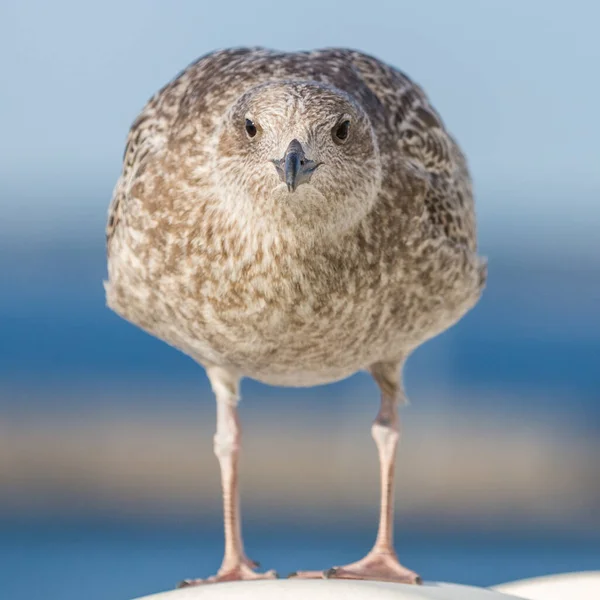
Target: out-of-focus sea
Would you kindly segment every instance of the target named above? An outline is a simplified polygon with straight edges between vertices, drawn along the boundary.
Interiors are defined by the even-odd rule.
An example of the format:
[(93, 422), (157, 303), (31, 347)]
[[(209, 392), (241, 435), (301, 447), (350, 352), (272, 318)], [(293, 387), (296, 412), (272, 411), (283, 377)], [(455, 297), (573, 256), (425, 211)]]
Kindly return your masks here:
[[(416, 351), (407, 364), (406, 376), (409, 388), (421, 379), (456, 387), (475, 387), (512, 392), (544, 390), (545, 394), (532, 394), (525, 411), (539, 408), (529, 403), (541, 402), (552, 413), (558, 411), (591, 427), (600, 426), (600, 310), (600, 267), (595, 260), (584, 264), (531, 261), (524, 257), (490, 257), (488, 286), (479, 305), (456, 326)], [(101, 238), (87, 244), (63, 244), (57, 239), (29, 253), (26, 247), (7, 247), (0, 252), (3, 286), (0, 296), (0, 327), (3, 342), (0, 346), (0, 382), (3, 386), (42, 383), (48, 387), (83, 380), (93, 387), (107, 381), (138, 379), (206, 385), (197, 366), (163, 343), (124, 323), (105, 307), (102, 283), (105, 272), (105, 258)], [(47, 401), (44, 397), (31, 395), (20, 400), (25, 411)], [(495, 394), (481, 394), (473, 408), (489, 408), (496, 400)], [(331, 395), (325, 386), (311, 395), (316, 405), (323, 406), (322, 397)], [(0, 398), (4, 410), (18, 409), (5, 393)], [(263, 397), (281, 397), (280, 391), (261, 386)], [(520, 393), (507, 394), (505, 401), (523, 403)], [(78, 399), (79, 407), (86, 403), (85, 397)]]

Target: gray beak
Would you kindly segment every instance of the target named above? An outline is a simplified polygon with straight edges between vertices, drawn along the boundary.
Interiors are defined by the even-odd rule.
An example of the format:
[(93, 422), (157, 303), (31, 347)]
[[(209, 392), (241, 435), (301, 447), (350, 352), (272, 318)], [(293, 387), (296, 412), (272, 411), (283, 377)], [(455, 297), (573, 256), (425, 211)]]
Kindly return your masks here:
[(287, 186), (289, 192), (294, 192), (298, 186), (309, 181), (312, 174), (319, 165), (315, 162), (306, 158), (302, 146), (298, 140), (294, 139), (290, 143), (283, 158), (278, 160), (276, 159), (272, 161), (278, 173), (280, 178)]

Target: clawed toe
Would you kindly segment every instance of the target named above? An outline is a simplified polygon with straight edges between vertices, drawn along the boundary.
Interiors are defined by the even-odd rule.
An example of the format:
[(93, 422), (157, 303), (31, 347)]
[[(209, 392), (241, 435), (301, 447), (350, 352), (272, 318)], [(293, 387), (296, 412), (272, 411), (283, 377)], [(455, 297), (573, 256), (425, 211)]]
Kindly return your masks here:
[(346, 579), (383, 581), (419, 585), (423, 582), (417, 574), (401, 565), (393, 554), (373, 552), (357, 562), (341, 567), (333, 567), (324, 571), (303, 571), (292, 573), (287, 577), (295, 577), (305, 579)]
[(264, 579), (278, 579), (277, 573), (273, 570), (262, 573), (255, 572), (249, 565), (244, 562), (231, 568), (224, 569), (220, 569), (216, 575), (203, 579), (188, 579), (184, 580), (177, 585), (177, 588), (189, 587), (192, 586), (223, 582), (240, 581), (248, 581)]

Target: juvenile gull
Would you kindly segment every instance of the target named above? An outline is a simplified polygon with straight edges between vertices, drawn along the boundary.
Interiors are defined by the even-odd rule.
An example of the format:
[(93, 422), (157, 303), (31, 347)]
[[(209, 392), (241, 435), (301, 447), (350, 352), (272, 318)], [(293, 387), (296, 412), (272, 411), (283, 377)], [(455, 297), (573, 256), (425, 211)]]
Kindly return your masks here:
[(478, 301), (486, 280), (486, 264), (477, 254), (474, 204), (466, 160), (422, 90), (405, 75), (371, 56), (342, 48), (289, 54), (256, 48), (218, 51), (194, 62), (150, 100), (130, 129), (121, 175), (110, 206), (107, 232), (108, 280), (105, 285), (108, 305), (121, 316), (189, 355), (205, 368), (217, 400), (217, 421), (214, 449), (220, 464), (224, 505), (225, 553), (219, 573), (205, 580), (187, 580), (187, 584), (276, 577), (273, 571), (258, 574), (243, 549), (237, 484), (240, 429), (237, 412), (240, 378), (249, 377), (273, 385), (308, 386), (341, 380), (362, 369), (370, 372), (381, 390), (381, 405), (372, 427), (381, 469), (381, 500), (379, 528), (373, 549), (358, 562), (317, 572), (298, 572), (297, 577), (337, 577), (419, 583), (420, 577), (399, 563), (392, 544), (394, 456), (399, 436), (398, 406), (404, 398), (401, 377), (404, 361), (416, 347), (454, 324)]

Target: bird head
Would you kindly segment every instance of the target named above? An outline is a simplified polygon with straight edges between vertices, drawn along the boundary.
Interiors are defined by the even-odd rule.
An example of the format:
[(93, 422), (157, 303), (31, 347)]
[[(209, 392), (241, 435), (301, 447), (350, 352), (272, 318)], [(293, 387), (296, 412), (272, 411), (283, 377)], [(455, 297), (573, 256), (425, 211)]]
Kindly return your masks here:
[(219, 171), (219, 181), (223, 182), (222, 193), (241, 208), (252, 207), (252, 213), (260, 215), (261, 219), (285, 221), (302, 230), (304, 234), (343, 232), (364, 217), (373, 206), (381, 184), (381, 162), (375, 134), (369, 118), (360, 105), (347, 93), (323, 83), (286, 81), (259, 85), (249, 90), (234, 102), (227, 113), (220, 129), (216, 153), (218, 159), (214, 167)]

